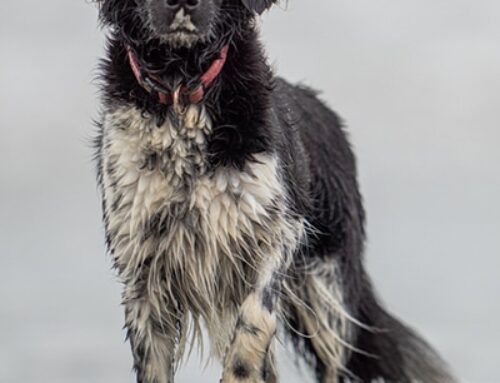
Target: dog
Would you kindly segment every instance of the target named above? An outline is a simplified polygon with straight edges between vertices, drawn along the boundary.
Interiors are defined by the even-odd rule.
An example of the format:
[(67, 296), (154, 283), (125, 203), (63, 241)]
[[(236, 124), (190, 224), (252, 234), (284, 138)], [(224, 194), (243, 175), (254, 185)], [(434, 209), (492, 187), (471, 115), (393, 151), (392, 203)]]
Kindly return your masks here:
[(172, 383), (180, 361), (205, 328), (210, 340), (210, 355), (223, 362), (222, 383), (274, 383), (278, 381), (273, 344), (278, 329), (304, 359), (318, 382), (401, 382), (446, 383), (455, 381), (437, 353), (421, 338), (387, 312), (379, 302), (363, 265), (364, 229), (365, 215), (357, 181), (355, 159), (339, 117), (319, 100), (313, 89), (292, 85), (273, 74), (259, 41), (255, 23), (259, 15), (274, 5), (275, 0), (97, 0), (102, 24), (109, 28), (106, 57), (101, 64), (103, 104), (95, 146), (107, 246), (123, 286), (126, 334), (131, 346), (138, 383)]

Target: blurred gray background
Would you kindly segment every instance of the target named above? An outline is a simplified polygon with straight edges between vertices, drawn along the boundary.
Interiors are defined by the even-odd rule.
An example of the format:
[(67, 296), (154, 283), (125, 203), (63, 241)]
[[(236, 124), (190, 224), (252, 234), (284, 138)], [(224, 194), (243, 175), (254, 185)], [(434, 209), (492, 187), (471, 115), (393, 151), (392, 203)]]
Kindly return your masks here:
[[(263, 38), (277, 71), (292, 81), (302, 81), (323, 91), (322, 97), (346, 119), (359, 160), (360, 177), (368, 214), (367, 265), (385, 302), (395, 312), (425, 335), (444, 355), (464, 382), (500, 382), (500, 150), (500, 2), (496, 0), (291, 0), (262, 18)], [(104, 253), (103, 232), (89, 141), (93, 135), (92, 119), (98, 116), (97, 88), (93, 82), (98, 57), (103, 53), (103, 33), (97, 29), (95, 6), (84, 0), (0, 0), (0, 383), (133, 382), (130, 353), (123, 339), (120, 288)], [(218, 382), (218, 365), (201, 370), (195, 357), (179, 376), (178, 382)], [(294, 369), (289, 357), (282, 357), (283, 382), (296, 383), (308, 380)]]

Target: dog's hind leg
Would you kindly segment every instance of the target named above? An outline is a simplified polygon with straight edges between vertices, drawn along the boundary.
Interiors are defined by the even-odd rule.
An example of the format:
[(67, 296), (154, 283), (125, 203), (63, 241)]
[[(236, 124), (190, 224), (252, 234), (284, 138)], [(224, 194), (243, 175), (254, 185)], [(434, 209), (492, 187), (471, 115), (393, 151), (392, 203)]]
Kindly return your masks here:
[(277, 259), (281, 256), (268, 260), (260, 272), (254, 289), (245, 300), (240, 308), (233, 339), (225, 355), (222, 383), (235, 383), (244, 381), (250, 383), (275, 383), (277, 380), (271, 348), (276, 329), (276, 309), (280, 286), (280, 263)]
[(285, 321), (288, 325), (288, 334), (297, 350), (316, 371), (318, 383), (336, 383), (340, 375), (345, 372), (345, 365), (352, 348), (353, 321), (344, 302), (344, 296), (341, 277), (335, 262), (331, 260), (328, 262), (320, 261), (299, 272), (295, 271), (294, 275), (286, 280), (283, 285), (283, 313)]

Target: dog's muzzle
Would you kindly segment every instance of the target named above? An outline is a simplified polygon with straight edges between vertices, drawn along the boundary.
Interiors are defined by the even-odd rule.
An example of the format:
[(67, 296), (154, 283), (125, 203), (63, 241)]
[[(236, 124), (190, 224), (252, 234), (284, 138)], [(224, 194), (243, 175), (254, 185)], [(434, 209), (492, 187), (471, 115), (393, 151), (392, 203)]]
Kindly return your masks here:
[(154, 35), (162, 40), (175, 46), (190, 46), (198, 41), (206, 38), (209, 34), (215, 11), (215, 5), (213, 0), (148, 0), (148, 11), (149, 25)]

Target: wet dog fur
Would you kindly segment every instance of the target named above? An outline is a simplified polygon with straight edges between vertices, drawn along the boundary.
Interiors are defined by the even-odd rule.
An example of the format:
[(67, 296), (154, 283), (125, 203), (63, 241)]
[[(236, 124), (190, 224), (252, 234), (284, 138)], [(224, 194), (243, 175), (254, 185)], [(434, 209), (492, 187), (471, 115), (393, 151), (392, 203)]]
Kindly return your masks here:
[[(348, 382), (454, 382), (438, 355), (415, 333), (382, 309), (363, 266), (364, 223), (365, 217), (356, 176), (355, 160), (340, 119), (306, 87), (292, 85), (272, 73), (255, 29), (255, 17), (273, 5), (273, 0), (168, 0), (98, 0), (102, 23), (109, 27), (106, 58), (102, 62), (103, 110), (96, 140), (98, 179), (101, 192), (107, 244), (123, 286), (125, 321), (138, 383), (173, 383), (175, 370), (192, 338), (200, 339), (202, 326), (206, 328), (211, 342), (210, 353), (224, 364), (222, 382), (275, 383), (278, 379), (272, 346), (275, 333), (280, 327), (321, 383)], [(165, 105), (138, 84), (127, 60), (127, 47), (133, 47), (149, 70), (156, 72), (171, 89), (191, 82), (211, 64), (225, 44), (230, 46), (227, 63), (199, 105)], [(191, 9), (192, 13), (164, 10), (165, 5)]]

